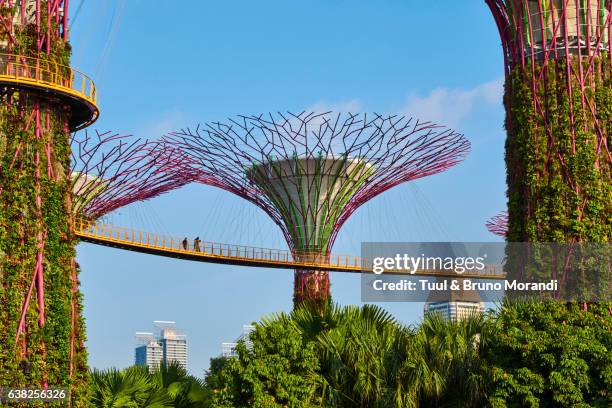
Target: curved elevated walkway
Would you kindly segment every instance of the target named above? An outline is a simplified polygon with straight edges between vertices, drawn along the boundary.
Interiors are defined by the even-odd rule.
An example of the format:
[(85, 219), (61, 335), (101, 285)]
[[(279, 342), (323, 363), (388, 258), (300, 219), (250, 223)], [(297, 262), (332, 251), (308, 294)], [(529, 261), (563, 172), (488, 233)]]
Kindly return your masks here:
[[(95, 222), (90, 222), (83, 220), (77, 220), (74, 225), (74, 232), (79, 239), (86, 242), (137, 252), (193, 261), (246, 266), (288, 269), (322, 270), (336, 272), (350, 272), (354, 273), (371, 272), (370, 268), (364, 267), (369, 263), (364, 259), (356, 256), (332, 255), (327, 263), (305, 262), (298, 260), (289, 250), (270, 249), (209, 242), (200, 242), (199, 247), (194, 247), (193, 241), (188, 242), (187, 248), (183, 247), (182, 238), (159, 235), (154, 233)], [(503, 272), (492, 269), (487, 269), (482, 273), (475, 274), (465, 273), (460, 275), (444, 270), (421, 270), (415, 276), (433, 276), (458, 278), (505, 279)], [(388, 271), (384, 274), (410, 275), (405, 271)]]

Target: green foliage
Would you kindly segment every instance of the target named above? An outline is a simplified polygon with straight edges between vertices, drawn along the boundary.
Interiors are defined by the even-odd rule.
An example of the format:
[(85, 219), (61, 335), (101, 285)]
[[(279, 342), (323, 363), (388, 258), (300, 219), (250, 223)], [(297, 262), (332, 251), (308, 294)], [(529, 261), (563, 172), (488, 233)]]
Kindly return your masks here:
[(163, 388), (153, 381), (147, 369), (139, 366), (134, 366), (121, 371), (111, 369), (104, 371), (95, 370), (91, 373), (90, 380), (90, 406), (104, 408), (156, 408), (173, 407), (172, 402), (168, 395), (164, 392)]
[(404, 327), (396, 322), (388, 313), (376, 306), (367, 305), (361, 308), (330, 306), (323, 313), (306, 308), (295, 309), (290, 315), (279, 314), (263, 320), (251, 335), (252, 349), (240, 344), (237, 358), (213, 360), (206, 381), (214, 391), (213, 406), (304, 407), (322, 406), (347, 407), (437, 407), (448, 403), (452, 406), (482, 406), (486, 376), (482, 374), (484, 364), (479, 358), (486, 331), (484, 319), (476, 318), (460, 323), (447, 322), (435, 315), (427, 318), (419, 330)]
[(290, 315), (281, 313), (262, 320), (251, 336), (252, 348), (241, 342), (238, 348), (238, 357), (213, 359), (205, 382), (213, 391), (212, 406), (223, 407), (478, 407), (568, 407), (581, 406), (606, 407), (612, 404), (612, 319), (608, 304), (594, 304), (584, 311), (576, 305), (556, 302), (518, 302), (505, 304), (496, 312), (456, 322), (446, 320), (437, 315), (428, 315), (417, 328), (403, 327), (379, 307), (367, 305), (361, 308), (331, 306), (323, 313), (306, 308), (294, 310)]
[(495, 323), (497, 336), (486, 350), (486, 357), (491, 367), (492, 381), (490, 403), (493, 407), (607, 407), (612, 406), (612, 318), (609, 306), (603, 303), (589, 305), (588, 311), (581, 310), (577, 304), (567, 304), (556, 302), (530, 302), (524, 303), (505, 304)]
[(209, 402), (211, 397), (209, 389), (205, 385), (203, 381), (192, 376), (187, 373), (186, 369), (177, 362), (172, 362), (168, 364), (162, 363), (159, 368), (151, 374), (153, 382), (164, 390), (172, 402), (172, 407), (179, 408), (201, 408), (209, 406)]
[(213, 398), (214, 406), (225, 407), (281, 407), (285, 406), (298, 407), (318, 406), (315, 395), (319, 363), (315, 351), (314, 343), (305, 341), (302, 337), (300, 331), (287, 315), (283, 314), (263, 325), (258, 325), (255, 331), (251, 333), (252, 349), (242, 342), (237, 347), (239, 358), (215, 360), (211, 366), (211, 371), (207, 378), (207, 383), (214, 391)]
[(467, 407), (484, 407), (488, 391), (488, 362), (482, 358), (484, 351), (497, 337), (492, 328), (491, 320), (482, 315), (477, 315), (465, 320), (454, 322), (443, 318), (438, 314), (428, 315), (421, 324), (412, 343), (412, 348), (407, 358), (410, 369), (406, 378), (400, 381), (406, 384), (411, 384), (420, 391), (418, 407), (458, 406)]
[[(321, 391), (326, 401), (335, 406), (365, 406), (378, 407), (393, 406), (395, 401), (401, 401), (409, 398), (410, 390), (404, 389), (396, 380), (405, 370), (406, 353), (409, 349), (412, 333), (401, 326), (385, 311), (375, 306), (367, 305), (361, 308), (353, 306), (342, 308), (335, 307), (328, 311), (326, 319), (330, 322), (329, 329), (320, 331), (315, 339), (321, 362)], [(304, 318), (304, 314), (308, 314), (307, 310), (303, 309), (294, 315), (298, 323), (307, 322), (317, 318), (316, 314), (310, 318)]]
[(401, 326), (385, 311), (376, 306), (346, 307), (331, 306), (323, 313), (304, 308), (263, 318), (249, 338), (250, 343), (240, 342), (237, 349), (238, 357), (212, 359), (205, 383), (189, 375), (178, 365), (163, 366), (151, 374), (141, 367), (92, 372), (90, 384), (90, 407), (103, 407), (362, 407), (610, 407), (612, 402), (612, 304), (591, 304), (586, 311), (574, 303), (548, 302), (517, 302), (503, 304), (498, 311), (457, 322), (446, 320), (436, 314), (428, 315), (418, 327), (412, 328)]
[(111, 369), (103, 371), (95, 370), (91, 373), (90, 382), (90, 400), (88, 406), (96, 408), (161, 408), (165, 407), (184, 408), (203, 408), (209, 406), (210, 394), (201, 380), (187, 374), (186, 370), (179, 363), (173, 362), (167, 365), (162, 363), (157, 371), (150, 373), (146, 367), (138, 366), (133, 366), (120, 371), (116, 369)]

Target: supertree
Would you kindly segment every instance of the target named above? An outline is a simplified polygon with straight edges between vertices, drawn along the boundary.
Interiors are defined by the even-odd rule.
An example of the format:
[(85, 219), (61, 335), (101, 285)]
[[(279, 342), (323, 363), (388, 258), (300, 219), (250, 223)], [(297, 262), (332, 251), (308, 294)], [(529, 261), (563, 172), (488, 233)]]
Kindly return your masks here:
[(143, 140), (129, 136), (108, 132), (86, 132), (74, 133), (72, 140), (71, 176), (73, 193), (72, 208), (74, 216), (89, 221), (96, 220), (112, 211), (135, 202), (149, 199), (182, 186), (192, 181), (192, 175), (186, 172), (175, 172), (176, 154), (158, 141)]
[(611, 237), (612, 192), (609, 138), (612, 115), (612, 56), (610, 46), (612, 0), (487, 0), (500, 33), (505, 63), (506, 151), (508, 210), (508, 240), (538, 242), (608, 242)]
[(488, 230), (492, 233), (501, 237), (506, 237), (508, 229), (508, 212), (504, 211), (492, 217), (487, 221), (485, 225)]
[[(463, 160), (469, 150), (469, 142), (460, 134), (435, 124), (401, 116), (303, 112), (299, 114), (272, 114), (256, 116), (238, 116), (225, 123), (215, 122), (171, 133), (164, 138), (168, 144), (181, 150), (185, 157), (180, 160), (186, 171), (195, 174), (197, 181), (216, 186), (233, 193), (257, 205), (281, 228), (288, 245), (297, 260), (324, 261), (328, 259), (335, 239), (341, 227), (359, 206), (386, 190), (401, 183), (441, 172)], [(302, 270), (296, 270), (294, 276), (294, 306), (307, 302), (317, 308), (324, 306), (330, 299), (329, 272)]]
[(81, 307), (74, 262), (76, 241), (69, 226), (71, 222), (70, 199), (70, 132), (87, 126), (97, 119), (96, 91), (92, 81), (84, 75), (70, 68), (70, 45), (68, 39), (68, 0), (0, 0), (0, 307), (0, 386), (56, 386), (70, 388), (71, 405), (86, 406), (87, 370), (83, 323), (73, 312)]

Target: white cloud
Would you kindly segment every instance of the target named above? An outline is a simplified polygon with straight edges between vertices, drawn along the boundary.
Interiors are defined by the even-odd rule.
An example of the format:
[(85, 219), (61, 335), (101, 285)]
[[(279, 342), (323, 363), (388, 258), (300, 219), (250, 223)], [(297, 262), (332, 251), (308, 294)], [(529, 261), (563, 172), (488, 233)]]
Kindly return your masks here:
[[(437, 88), (424, 97), (415, 93), (409, 94), (407, 103), (395, 112), (397, 113), (417, 118), (423, 121), (430, 121), (458, 129), (464, 119), (470, 115), (478, 104), (497, 105), (502, 102), (503, 92), (503, 77), (479, 85), (471, 89), (459, 89)], [(364, 105), (360, 99), (351, 99), (333, 102), (321, 100), (305, 108), (303, 111), (319, 113), (330, 111), (337, 113), (360, 113), (364, 111)], [(310, 124), (317, 124), (316, 119)]]
[(423, 97), (414, 93), (409, 96), (407, 104), (399, 110), (401, 113), (418, 118), (425, 121), (431, 121), (452, 127), (456, 127), (460, 125), (462, 120), (469, 115), (477, 104), (496, 104), (501, 103), (503, 92), (503, 79), (501, 79), (481, 84), (474, 88), (466, 90), (441, 88), (434, 89), (428, 95)]

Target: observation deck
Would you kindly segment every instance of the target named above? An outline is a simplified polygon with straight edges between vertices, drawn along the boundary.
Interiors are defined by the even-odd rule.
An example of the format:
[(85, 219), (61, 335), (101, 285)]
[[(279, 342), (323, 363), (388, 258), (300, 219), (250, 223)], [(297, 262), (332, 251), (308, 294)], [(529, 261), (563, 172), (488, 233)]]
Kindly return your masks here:
[(99, 115), (99, 109), (97, 105), (97, 91), (93, 80), (84, 74), (69, 67), (46, 60), (18, 55), (0, 53), (0, 86), (17, 90), (22, 89), (37, 92), (47, 97), (56, 98), (62, 103), (70, 107), (71, 115), (69, 122), (69, 129), (73, 131), (87, 127), (96, 121)]

